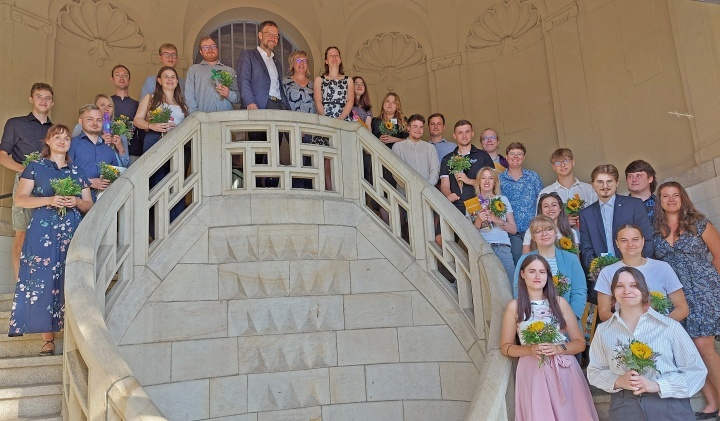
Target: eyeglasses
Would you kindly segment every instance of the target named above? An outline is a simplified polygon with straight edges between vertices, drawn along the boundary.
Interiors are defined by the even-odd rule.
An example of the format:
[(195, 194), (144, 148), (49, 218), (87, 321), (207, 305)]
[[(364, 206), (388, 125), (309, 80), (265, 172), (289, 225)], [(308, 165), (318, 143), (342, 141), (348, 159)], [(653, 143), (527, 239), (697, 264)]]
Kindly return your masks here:
[(543, 228), (545, 229), (540, 229), (532, 232), (536, 235), (547, 234), (552, 234), (555, 232), (555, 228)]
[(117, 79), (129, 79), (129, 74), (125, 74), (125, 73), (120, 74), (118, 73), (119, 74), (114, 74), (113, 77)]
[(496, 136), (484, 136), (480, 138), (483, 140), (496, 140), (499, 138)]
[(203, 46), (200, 48), (201, 50), (206, 52), (212, 50), (217, 50), (217, 45), (213, 44), (211, 45), (207, 45)]
[(565, 159), (561, 161), (557, 161), (553, 162), (553, 165), (557, 167), (559, 167), (562, 165), (569, 165), (571, 161), (572, 160), (566, 159)]
[(279, 34), (267, 32), (261, 32), (267, 37), (273, 39), (277, 39), (279, 38)]
[(174, 59), (178, 58), (178, 54), (177, 53), (173, 53), (165, 52), (161, 54), (162, 57), (167, 58), (174, 58)]
[(307, 64), (308, 62), (308, 60), (307, 59), (303, 59), (297, 58), (299, 59), (295, 59), (295, 63), (300, 64)]

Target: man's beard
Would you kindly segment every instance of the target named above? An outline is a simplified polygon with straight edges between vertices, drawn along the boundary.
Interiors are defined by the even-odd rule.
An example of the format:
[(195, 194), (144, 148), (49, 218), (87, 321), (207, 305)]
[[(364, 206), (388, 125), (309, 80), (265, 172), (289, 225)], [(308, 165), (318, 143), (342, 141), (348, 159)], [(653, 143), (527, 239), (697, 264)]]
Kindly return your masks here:
[(84, 132), (89, 135), (93, 135), (98, 136), (102, 134), (102, 129), (93, 130), (91, 129), (83, 129)]

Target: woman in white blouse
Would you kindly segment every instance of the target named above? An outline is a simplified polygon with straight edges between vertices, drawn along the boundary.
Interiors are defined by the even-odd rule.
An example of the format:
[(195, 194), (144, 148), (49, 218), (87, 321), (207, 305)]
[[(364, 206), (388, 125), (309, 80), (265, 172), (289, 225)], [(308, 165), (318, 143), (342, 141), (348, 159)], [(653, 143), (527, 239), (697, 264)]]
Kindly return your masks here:
[[(678, 322), (651, 309), (649, 291), (643, 275), (639, 270), (632, 267), (623, 267), (616, 272), (611, 283), (612, 304), (619, 303), (619, 309), (609, 320), (599, 325), (590, 349), (590, 364), (587, 370), (588, 379), (591, 384), (612, 394), (610, 403), (609, 420), (691, 421), (696, 419), (689, 398), (699, 391), (704, 384), (707, 371), (698, 352), (689, 336)], [(622, 367), (615, 358), (618, 344), (626, 345), (632, 339), (645, 343), (658, 355), (655, 362), (657, 370), (649, 369), (642, 373)]]

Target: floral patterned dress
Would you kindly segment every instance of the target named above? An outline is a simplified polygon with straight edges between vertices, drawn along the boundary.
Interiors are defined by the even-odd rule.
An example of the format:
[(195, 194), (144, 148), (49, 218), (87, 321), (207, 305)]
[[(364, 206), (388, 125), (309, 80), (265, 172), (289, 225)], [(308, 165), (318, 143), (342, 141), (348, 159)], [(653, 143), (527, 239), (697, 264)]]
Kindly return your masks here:
[(668, 263), (674, 270), (683, 286), (684, 291), (690, 310), (689, 316), (681, 323), (692, 338), (716, 335), (720, 334), (720, 281), (720, 275), (713, 264), (707, 260), (709, 250), (702, 237), (709, 221), (705, 219), (696, 223), (697, 235), (686, 232), (680, 235), (672, 246), (660, 235), (654, 236), (655, 257)]
[[(21, 336), (26, 333), (57, 332), (63, 330), (64, 308), (64, 270), (66, 257), (70, 242), (82, 218), (80, 211), (76, 208), (68, 208), (64, 217), (59, 214), (58, 209), (50, 206), (43, 206), (33, 210), (20, 257), (20, 268), (10, 317), (9, 336)], [(48, 159), (44, 159), (30, 163), (20, 177), (34, 181), (33, 197), (50, 197), (54, 195), (50, 180), (65, 178), (69, 176), (84, 188), (89, 187), (90, 183), (81, 169), (72, 164), (59, 169), (54, 162)]]
[[(348, 92), (348, 76), (346, 76), (342, 79), (338, 80), (326, 79), (324, 75), (322, 78), (322, 99), (325, 115), (334, 118), (338, 118), (342, 113), (342, 111), (347, 102)], [(349, 114), (346, 120), (351, 121), (351, 114)]]

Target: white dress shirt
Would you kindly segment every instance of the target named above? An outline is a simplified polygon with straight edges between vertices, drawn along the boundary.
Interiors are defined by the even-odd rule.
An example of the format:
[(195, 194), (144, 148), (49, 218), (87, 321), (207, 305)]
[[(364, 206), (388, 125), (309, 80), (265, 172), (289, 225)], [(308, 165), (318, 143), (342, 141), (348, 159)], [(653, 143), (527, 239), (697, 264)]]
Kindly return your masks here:
[(640, 373), (645, 377), (658, 383), (660, 390), (658, 395), (662, 398), (690, 398), (702, 388), (705, 382), (707, 370), (692, 340), (680, 324), (676, 321), (660, 314), (651, 308), (641, 316), (634, 332), (630, 330), (617, 312), (607, 321), (597, 326), (596, 333), (590, 347), (590, 363), (587, 369), (589, 383), (611, 394), (622, 390), (613, 388), (616, 380), (627, 371), (614, 359), (618, 340), (624, 345), (631, 339), (635, 339), (646, 344), (659, 355), (656, 359), (656, 366), (660, 374), (651, 369), (646, 373)]
[(400, 142), (395, 143), (392, 148), (392, 151), (430, 183), (431, 185), (435, 185), (439, 179), (440, 166), (436, 149), (433, 144), (422, 140), (413, 141), (410, 137)]
[(568, 199), (573, 197), (577, 193), (581, 199), (585, 201), (584, 207), (586, 207), (598, 200), (597, 194), (596, 193), (590, 184), (582, 182), (576, 178), (573, 184), (568, 188), (566, 188), (557, 181), (549, 185), (541, 190), (539, 196), (546, 193), (556, 192), (562, 199), (563, 203), (567, 203)]
[(278, 73), (277, 68), (273, 59), (274, 55), (272, 51), (269, 57), (266, 52), (259, 46), (257, 48), (265, 64), (269, 74), (270, 79), (270, 83), (269, 95), (277, 98), (281, 98), (280, 85), (280, 81)]

